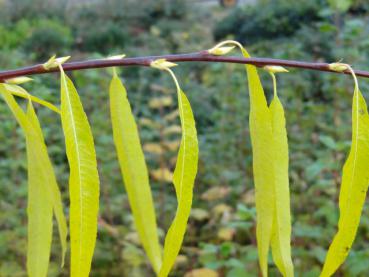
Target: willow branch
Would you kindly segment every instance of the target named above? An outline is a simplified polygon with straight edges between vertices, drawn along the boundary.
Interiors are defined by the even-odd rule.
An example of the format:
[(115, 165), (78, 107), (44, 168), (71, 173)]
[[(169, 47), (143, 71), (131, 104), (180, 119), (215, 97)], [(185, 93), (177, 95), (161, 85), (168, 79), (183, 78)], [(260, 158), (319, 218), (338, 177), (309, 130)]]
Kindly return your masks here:
[[(287, 67), (307, 69), (311, 70), (338, 73), (329, 69), (329, 63), (299, 61), (267, 58), (248, 58), (229, 56), (217, 56), (211, 55), (205, 50), (199, 52), (184, 54), (175, 54), (156, 56), (134, 57), (115, 60), (108, 59), (104, 59), (80, 61), (66, 63), (62, 65), (64, 71), (70, 71), (88, 69), (109, 67), (118, 66), (150, 66), (151, 62), (157, 59), (165, 59), (171, 62), (218, 62), (225, 63), (250, 64), (261, 67), (268, 65), (277, 65)], [(57, 68), (49, 70), (45, 69), (42, 64), (36, 64), (38, 65), (29, 66), (17, 69), (4, 71), (0, 71), (0, 81), (21, 76), (44, 74), (52, 72), (59, 72)], [(355, 70), (355, 75), (362, 77), (369, 78), (369, 71)], [(351, 74), (350, 70), (345, 70), (343, 74)]]

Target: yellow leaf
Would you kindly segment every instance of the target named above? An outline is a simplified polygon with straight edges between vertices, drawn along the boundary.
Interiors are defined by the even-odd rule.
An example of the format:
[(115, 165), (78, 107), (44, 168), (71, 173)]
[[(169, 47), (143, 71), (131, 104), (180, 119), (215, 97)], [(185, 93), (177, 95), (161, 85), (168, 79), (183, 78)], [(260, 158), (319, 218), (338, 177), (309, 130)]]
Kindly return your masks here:
[(163, 134), (165, 135), (176, 134), (180, 134), (181, 132), (181, 127), (177, 125), (172, 125), (168, 127), (163, 130)]
[(40, 183), (40, 175), (40, 164), (35, 162), (35, 158), (38, 159), (37, 155), (35, 156), (34, 150), (29, 150), (32, 146), (31, 142), (27, 141), (27, 154), (28, 176), (28, 192), (27, 209), (28, 225), (27, 227), (28, 231), (27, 254), (27, 272), (30, 277), (38, 277), (47, 276), (52, 238), (52, 203), (49, 195), (45, 189)]
[(157, 123), (150, 119), (146, 118), (143, 118), (139, 119), (139, 125), (148, 127), (156, 129), (160, 128), (160, 124)]
[(45, 183), (45, 187), (49, 194), (51, 198), (54, 212), (58, 225), (59, 234), (61, 242), (62, 250), (62, 267), (64, 264), (64, 260), (67, 248), (67, 225), (63, 210), (62, 202), (61, 198), (61, 194), (57, 183), (52, 164), (48, 156), (47, 149), (39, 122), (36, 114), (31, 103), (28, 104), (27, 116), (34, 129), (38, 133), (40, 145), (35, 141), (30, 144), (29, 148), (35, 149), (34, 155), (30, 160), (34, 162), (37, 158), (39, 165), (40, 169), (38, 174), (44, 172)]
[(179, 111), (177, 110), (175, 110), (171, 112), (163, 117), (164, 119), (164, 120), (168, 121), (172, 121), (176, 119), (177, 119), (178, 115), (179, 117)]
[[(136, 232), (130, 232), (125, 235), (124, 239), (129, 242), (139, 246), (140, 245), (142, 244), (140, 238), (139, 234)], [(159, 257), (160, 259), (161, 254), (161, 252)]]
[(294, 275), (293, 266), (291, 256), (291, 247), (290, 243), (291, 239), (291, 225), (290, 206), (289, 187), (288, 164), (288, 144), (285, 123), (284, 109), (276, 93), (275, 96), (270, 106), (270, 110), (272, 118), (272, 128), (273, 130), (272, 143), (274, 147), (273, 157), (275, 178), (274, 185), (274, 195), (275, 199), (274, 218), (272, 232), (271, 243), (273, 258), (282, 275), (290, 277)]
[(28, 105), (27, 113), (26, 115), (16, 102), (10, 92), (4, 86), (0, 85), (5, 100), (8, 104), (17, 120), (21, 126), (25, 134), (27, 143), (28, 175), (28, 206), (27, 210), (28, 216), (28, 233), (27, 268), (29, 276), (46, 276), (48, 267), (52, 233), (52, 211), (54, 211), (57, 220), (62, 248), (62, 263), (63, 265), (66, 248), (67, 227), (62, 205), (60, 193), (52, 165), (48, 155), (41, 128), (31, 102)]
[(215, 55), (217, 56), (221, 56), (227, 54), (232, 51), (235, 47), (236, 46), (231, 46), (227, 47), (215, 47), (211, 49), (208, 50), (209, 54)]
[(190, 217), (197, 221), (203, 221), (209, 218), (209, 212), (206, 210), (198, 208), (195, 208), (191, 210)]
[(50, 103), (44, 100), (38, 98), (28, 93), (26, 90), (19, 86), (11, 84), (2, 84), (3, 88), (8, 90), (8, 92), (12, 93), (12, 94), (23, 98), (32, 100), (34, 102), (44, 106), (57, 113), (60, 113), (60, 111), (57, 107)]
[[(251, 65), (246, 65), (250, 95), (250, 131), (253, 155), (253, 167), (255, 190), (255, 196), (257, 220), (257, 227), (256, 227), (259, 262), (262, 274), (264, 277), (268, 276), (268, 255), (270, 244), (272, 247), (273, 257), (279, 269), (284, 276), (293, 276), (293, 268), (290, 245), (291, 227), (289, 200), (288, 165), (288, 146), (283, 107), (277, 96), (276, 83), (274, 72), (288, 72), (283, 67), (273, 66), (267, 66), (263, 68), (270, 72), (273, 78), (274, 92), (274, 98), (270, 107), (268, 107), (262, 86), (255, 66)], [(230, 44), (239, 47), (242, 53), (245, 58), (251, 58), (246, 50), (241, 44), (235, 41), (224, 41), (213, 47), (217, 49), (224, 45)]]
[(223, 203), (217, 205), (212, 209), (212, 213), (213, 213), (215, 217), (223, 216), (225, 214), (230, 214), (232, 210), (232, 207), (227, 205)]
[(217, 277), (220, 275), (215, 271), (210, 269), (204, 268), (201, 268), (192, 270), (191, 271), (186, 273), (184, 277)]
[(150, 65), (152, 67), (157, 68), (161, 70), (165, 70), (171, 67), (177, 66), (177, 64), (170, 62), (165, 59), (159, 59), (152, 61)]
[(16, 84), (14, 85), (24, 84), (24, 83), (32, 81), (34, 79), (24, 76), (19, 76), (21, 77), (10, 78), (12, 79), (7, 79), (4, 81), (8, 84)]
[(269, 65), (262, 67), (267, 71), (273, 74), (274, 73), (283, 73), (288, 72), (288, 70), (281, 66)]
[(42, 65), (45, 70), (49, 70), (55, 68), (56, 68), (61, 65), (65, 63), (66, 61), (70, 59), (70, 56), (60, 57), (57, 58), (56, 55), (53, 55), (47, 62)]
[(214, 186), (206, 191), (201, 195), (201, 199), (208, 201), (212, 201), (222, 199), (226, 197), (231, 191), (230, 187), (228, 186)]
[(232, 228), (222, 228), (218, 231), (217, 236), (218, 238), (225, 241), (230, 241), (232, 240), (235, 233), (235, 230)]
[[(256, 231), (258, 248), (259, 262), (263, 277), (268, 276), (268, 255), (272, 231), (274, 212), (274, 196), (273, 192), (275, 179), (273, 169), (273, 159), (271, 153), (273, 153), (273, 147), (271, 143), (271, 138), (273, 137), (271, 120), (271, 114), (268, 107), (263, 88), (256, 69), (254, 65), (246, 65), (250, 98), (250, 113), (249, 120), (253, 157), (253, 167), (255, 191), (255, 196), (257, 216), (257, 224)], [(250, 56), (245, 49), (242, 48), (243, 57), (249, 58)]]
[(178, 255), (175, 262), (174, 267), (175, 268), (183, 267), (187, 265), (189, 260), (187, 256), (183, 255)]
[(173, 101), (171, 96), (162, 96), (164, 97), (159, 97), (151, 99), (149, 102), (149, 107), (153, 109), (157, 109), (167, 107), (172, 105), (172, 101)]
[(164, 147), (171, 151), (174, 151), (178, 149), (180, 145), (181, 142), (179, 141), (167, 141), (163, 143)]
[(164, 86), (157, 84), (150, 84), (150, 89), (151, 91), (155, 91), (160, 92), (164, 94), (173, 94), (173, 90), (171, 90)]
[(352, 143), (349, 155), (344, 165), (339, 200), (340, 216), (338, 224), (338, 230), (329, 248), (321, 275), (321, 277), (329, 276), (333, 275), (338, 268), (345, 260), (353, 244), (360, 221), (360, 217), (365, 200), (368, 187), (369, 173), (368, 169), (369, 159), (369, 117), (365, 100), (356, 84), (353, 98), (352, 113)]
[(65, 74), (60, 65), (61, 77), (61, 118), (63, 130), (65, 138), (66, 151), (70, 169), (69, 185), (70, 201), (70, 229), (71, 251), (71, 277), (84, 277), (89, 275), (96, 240), (97, 230), (97, 221), (99, 205), (99, 179), (93, 137), (88, 121), (78, 94), (71, 80)]
[(178, 205), (175, 217), (167, 233), (165, 240), (163, 262), (159, 276), (164, 277), (168, 276), (171, 269), (180, 250), (183, 240), (191, 208), (193, 193), (193, 187), (197, 171), (198, 155), (198, 143), (194, 117), (191, 108), (190, 104), (186, 96), (181, 89), (180, 89), (173, 73), (170, 71), (176, 82), (177, 87), (178, 101), (182, 130), (182, 138), (177, 161), (176, 167), (174, 172), (173, 181), (175, 187)]
[[(127, 192), (134, 219), (135, 225), (141, 241), (155, 272), (159, 271), (161, 264), (161, 247), (159, 244), (154, 206), (148, 178), (148, 173), (144, 157), (137, 128), (127, 96), (126, 90), (117, 75), (115, 73), (110, 85), (110, 106), (114, 140), (122, 174)], [(160, 145), (154, 144), (150, 144), (150, 149), (146, 146), (145, 150), (154, 150), (152, 148), (158, 146), (161, 151)]]
[(172, 182), (173, 178), (173, 173), (167, 168), (161, 168), (154, 170), (150, 170), (150, 174), (155, 180), (159, 181), (168, 182), (168, 183)]
[(147, 143), (143, 145), (143, 148), (145, 152), (153, 153), (154, 154), (160, 155), (164, 153), (164, 149), (162, 148), (160, 144), (156, 143)]
[(254, 205), (255, 203), (255, 193), (254, 189), (253, 189), (246, 191), (241, 197), (241, 201), (245, 203), (245, 204)]

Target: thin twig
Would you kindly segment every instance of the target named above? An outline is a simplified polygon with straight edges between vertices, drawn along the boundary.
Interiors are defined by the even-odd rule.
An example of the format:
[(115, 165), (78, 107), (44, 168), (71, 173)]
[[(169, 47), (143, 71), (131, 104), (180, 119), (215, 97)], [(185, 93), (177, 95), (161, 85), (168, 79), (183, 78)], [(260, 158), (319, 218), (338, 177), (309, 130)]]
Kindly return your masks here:
[[(250, 64), (260, 67), (268, 65), (277, 65), (287, 67), (300, 68), (312, 70), (338, 73), (328, 68), (329, 63), (299, 61), (267, 58), (248, 58), (229, 56), (217, 56), (211, 55), (205, 50), (199, 52), (184, 54), (175, 54), (156, 56), (134, 57), (115, 60), (108, 59), (90, 60), (65, 63), (62, 67), (66, 71), (80, 70), (85, 69), (100, 68), (118, 66), (149, 66), (153, 60), (160, 59), (165, 59), (172, 62), (216, 62), (227, 63)], [(22, 76), (43, 74), (53, 72), (59, 72), (57, 68), (49, 70), (44, 69), (41, 63), (36, 65), (30, 66), (12, 70), (0, 71), (0, 81), (16, 77)], [(355, 70), (355, 75), (362, 77), (369, 78), (369, 71)], [(348, 70), (344, 72), (344, 74), (352, 74)]]

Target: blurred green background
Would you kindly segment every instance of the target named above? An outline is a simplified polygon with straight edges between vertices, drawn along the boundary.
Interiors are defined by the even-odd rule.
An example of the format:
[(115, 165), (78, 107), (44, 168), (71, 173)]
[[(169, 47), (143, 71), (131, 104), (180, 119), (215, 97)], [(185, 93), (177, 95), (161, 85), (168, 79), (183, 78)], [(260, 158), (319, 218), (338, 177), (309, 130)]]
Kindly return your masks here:
[[(72, 60), (99, 58), (124, 53), (128, 56), (137, 56), (192, 52), (209, 48), (222, 39), (235, 39), (244, 44), (253, 56), (300, 60), (333, 62), (341, 59), (359, 69), (368, 69), (369, 53), (369, 3), (365, 0), (314, 0), (304, 1), (286, 0), (234, 1), (188, 0), (139, 0), (73, 1), (59, 0), (0, 0), (0, 69), (4, 70), (46, 61), (52, 54), (72, 56)], [(258, 276), (257, 255), (255, 241), (255, 215), (250, 142), (248, 131), (248, 96), (245, 72), (243, 65), (199, 63), (184, 63), (174, 69), (192, 105), (196, 118), (200, 144), (199, 172), (196, 181), (193, 209), (181, 253), (171, 276), (213, 276), (208, 273), (189, 274), (192, 270), (206, 268), (226, 277)], [(290, 180), (293, 221), (292, 245), (296, 276), (318, 276), (329, 244), (336, 230), (338, 215), (337, 201), (341, 170), (350, 145), (352, 80), (349, 76), (291, 69), (290, 73), (278, 75), (279, 94), (285, 106), (290, 149)], [(91, 276), (153, 276), (135, 231), (115, 152), (109, 118), (108, 87), (111, 76), (110, 68), (69, 73), (78, 88), (94, 133), (101, 179), (101, 203), (98, 237)], [(159, 227), (162, 240), (174, 215), (176, 204), (175, 194), (170, 181), (180, 137), (175, 88), (169, 76), (155, 69), (134, 67), (119, 69), (137, 120), (150, 174)], [(4, 103), (0, 102), (0, 276), (25, 276), (27, 182), (24, 137)], [(68, 168), (59, 118), (39, 105), (38, 111), (63, 195), (66, 213), (68, 214)], [(366, 204), (357, 238), (349, 257), (336, 276), (369, 276), (369, 208)], [(34, 82), (24, 85), (31, 93), (54, 103), (59, 104), (58, 74), (35, 76)], [(60, 270), (60, 245), (55, 231), (49, 276), (68, 276), (68, 264)], [(270, 76), (260, 71), (268, 99), (272, 95)], [(369, 82), (360, 78), (360, 85), (364, 95), (368, 96)], [(279, 275), (270, 258), (270, 277)]]

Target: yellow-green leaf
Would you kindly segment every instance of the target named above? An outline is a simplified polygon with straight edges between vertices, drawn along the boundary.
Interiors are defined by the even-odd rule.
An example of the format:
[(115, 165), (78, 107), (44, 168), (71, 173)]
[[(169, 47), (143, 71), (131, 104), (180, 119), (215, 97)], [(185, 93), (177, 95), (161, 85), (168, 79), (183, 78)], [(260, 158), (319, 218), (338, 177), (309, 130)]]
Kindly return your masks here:
[(35, 149), (32, 148), (32, 139), (39, 139), (34, 131), (33, 133), (29, 122), (23, 111), (18, 105), (11, 94), (7, 92), (3, 92), (4, 98), (15, 117), (22, 127), (25, 132), (27, 141), (28, 185), (28, 201), (27, 205), (28, 227), (27, 258), (27, 274), (32, 277), (47, 276), (52, 238), (52, 205), (49, 193), (48, 194), (40, 181), (39, 172), (40, 168), (40, 164), (34, 160)]
[(66, 248), (66, 242), (67, 230), (66, 221), (63, 213), (60, 193), (51, 162), (48, 156), (47, 150), (39, 123), (31, 102), (28, 105), (27, 113), (26, 115), (16, 102), (10, 91), (5, 87), (0, 85), (5, 100), (25, 133), (27, 144), (28, 176), (28, 205), (27, 209), (28, 219), (28, 238), (27, 261), (27, 271), (30, 276), (46, 276), (48, 266), (52, 235), (52, 216), (53, 208), (57, 219), (62, 247), (62, 262), (63, 264)]
[(96, 241), (98, 212), (99, 204), (99, 180), (96, 157), (93, 138), (89, 123), (78, 94), (72, 82), (64, 73), (60, 66), (61, 76), (61, 118), (63, 130), (65, 138), (66, 151), (70, 169), (69, 185), (70, 201), (70, 229), (71, 251), (71, 277), (84, 277), (89, 275), (94, 250)]
[(110, 84), (110, 108), (114, 139), (121, 170), (133, 215), (136, 228), (140, 237), (141, 242), (156, 273), (158, 273), (162, 264), (161, 255), (161, 247), (159, 244), (154, 206), (149, 182), (148, 173), (142, 149), (136, 123), (128, 100), (126, 90), (118, 76), (115, 73)]
[(45, 189), (40, 183), (40, 164), (34, 162), (36, 157), (34, 151), (29, 149), (32, 148), (32, 142), (27, 141), (27, 154), (28, 176), (28, 198), (27, 209), (28, 225), (27, 227), (28, 231), (27, 254), (27, 272), (30, 277), (38, 277), (47, 276), (52, 238), (52, 203), (49, 195)]
[(57, 113), (60, 113), (60, 111), (57, 107), (50, 103), (46, 101), (36, 97), (28, 93), (26, 90), (19, 86), (12, 84), (2, 84), (3, 88), (8, 90), (8, 92), (12, 93), (12, 94), (23, 98), (32, 100), (34, 102), (44, 106)]
[(294, 275), (293, 270), (293, 266), (291, 256), (291, 247), (290, 243), (291, 239), (291, 227), (290, 204), (289, 188), (288, 165), (289, 161), (288, 156), (288, 145), (284, 111), (282, 104), (276, 94), (270, 105), (270, 109), (272, 120), (272, 131), (273, 129), (272, 143), (274, 147), (273, 157), (274, 167), (274, 175), (275, 179), (274, 184), (274, 193), (275, 201), (274, 216), (272, 232), (271, 243), (273, 258), (282, 275), (290, 277)]
[(339, 200), (340, 216), (338, 224), (338, 230), (329, 248), (321, 275), (319, 276), (324, 277), (333, 275), (338, 268), (345, 260), (354, 241), (360, 221), (361, 213), (365, 200), (369, 182), (369, 173), (368, 169), (369, 159), (369, 117), (365, 100), (356, 86), (353, 98), (352, 117), (352, 143), (349, 155), (344, 165)]
[[(259, 262), (263, 277), (268, 275), (268, 257), (269, 247), (272, 246), (273, 257), (278, 268), (284, 276), (293, 276), (293, 266), (291, 256), (291, 248), (290, 244), (291, 230), (288, 172), (288, 145), (283, 106), (278, 98), (277, 94), (276, 81), (274, 73), (279, 72), (288, 72), (283, 67), (275, 66), (266, 66), (263, 68), (271, 73), (273, 79), (274, 95), (275, 96), (270, 106), (268, 107), (262, 86), (255, 66), (250, 65), (246, 65), (250, 95), (250, 130), (253, 154), (253, 166), (255, 189), (255, 196), (257, 219), (257, 238)], [(222, 53), (222, 49), (233, 49), (222, 47), (224, 45), (232, 45), (236, 46), (241, 50), (244, 57), (249, 58), (249, 54), (241, 44), (235, 41), (228, 40), (218, 44), (208, 51), (211, 53), (221, 55), (228, 53)]]
[(33, 129), (37, 132), (40, 139), (31, 142), (30, 149), (35, 149), (33, 161), (37, 160), (40, 167), (39, 174), (44, 173), (45, 183), (45, 189), (49, 194), (51, 198), (54, 213), (58, 224), (58, 228), (62, 249), (62, 259), (61, 266), (63, 266), (66, 252), (67, 248), (67, 234), (68, 230), (66, 220), (64, 215), (62, 202), (61, 195), (54, 172), (53, 166), (48, 156), (47, 149), (44, 139), (41, 127), (31, 102), (29, 102), (27, 112), (27, 117), (32, 125)]
[(178, 205), (175, 217), (169, 229), (165, 239), (164, 249), (163, 264), (161, 268), (159, 276), (166, 277), (169, 273), (181, 248), (192, 204), (193, 188), (197, 171), (198, 153), (198, 143), (194, 117), (191, 108), (190, 104), (185, 94), (178, 87), (178, 101), (182, 132), (182, 138), (175, 170), (174, 172), (173, 181), (176, 192)]
[[(254, 65), (246, 65), (250, 98), (250, 111), (249, 120), (253, 157), (253, 168), (255, 188), (255, 197), (257, 217), (256, 235), (258, 248), (259, 262), (262, 274), (265, 277), (268, 275), (268, 255), (272, 232), (274, 213), (274, 186), (275, 178), (273, 168), (274, 168), (273, 159), (273, 146), (270, 139), (273, 137), (272, 126), (272, 120), (270, 111), (268, 107), (263, 88), (256, 69)], [(246, 50), (242, 48), (242, 52), (245, 57), (250, 57)]]

